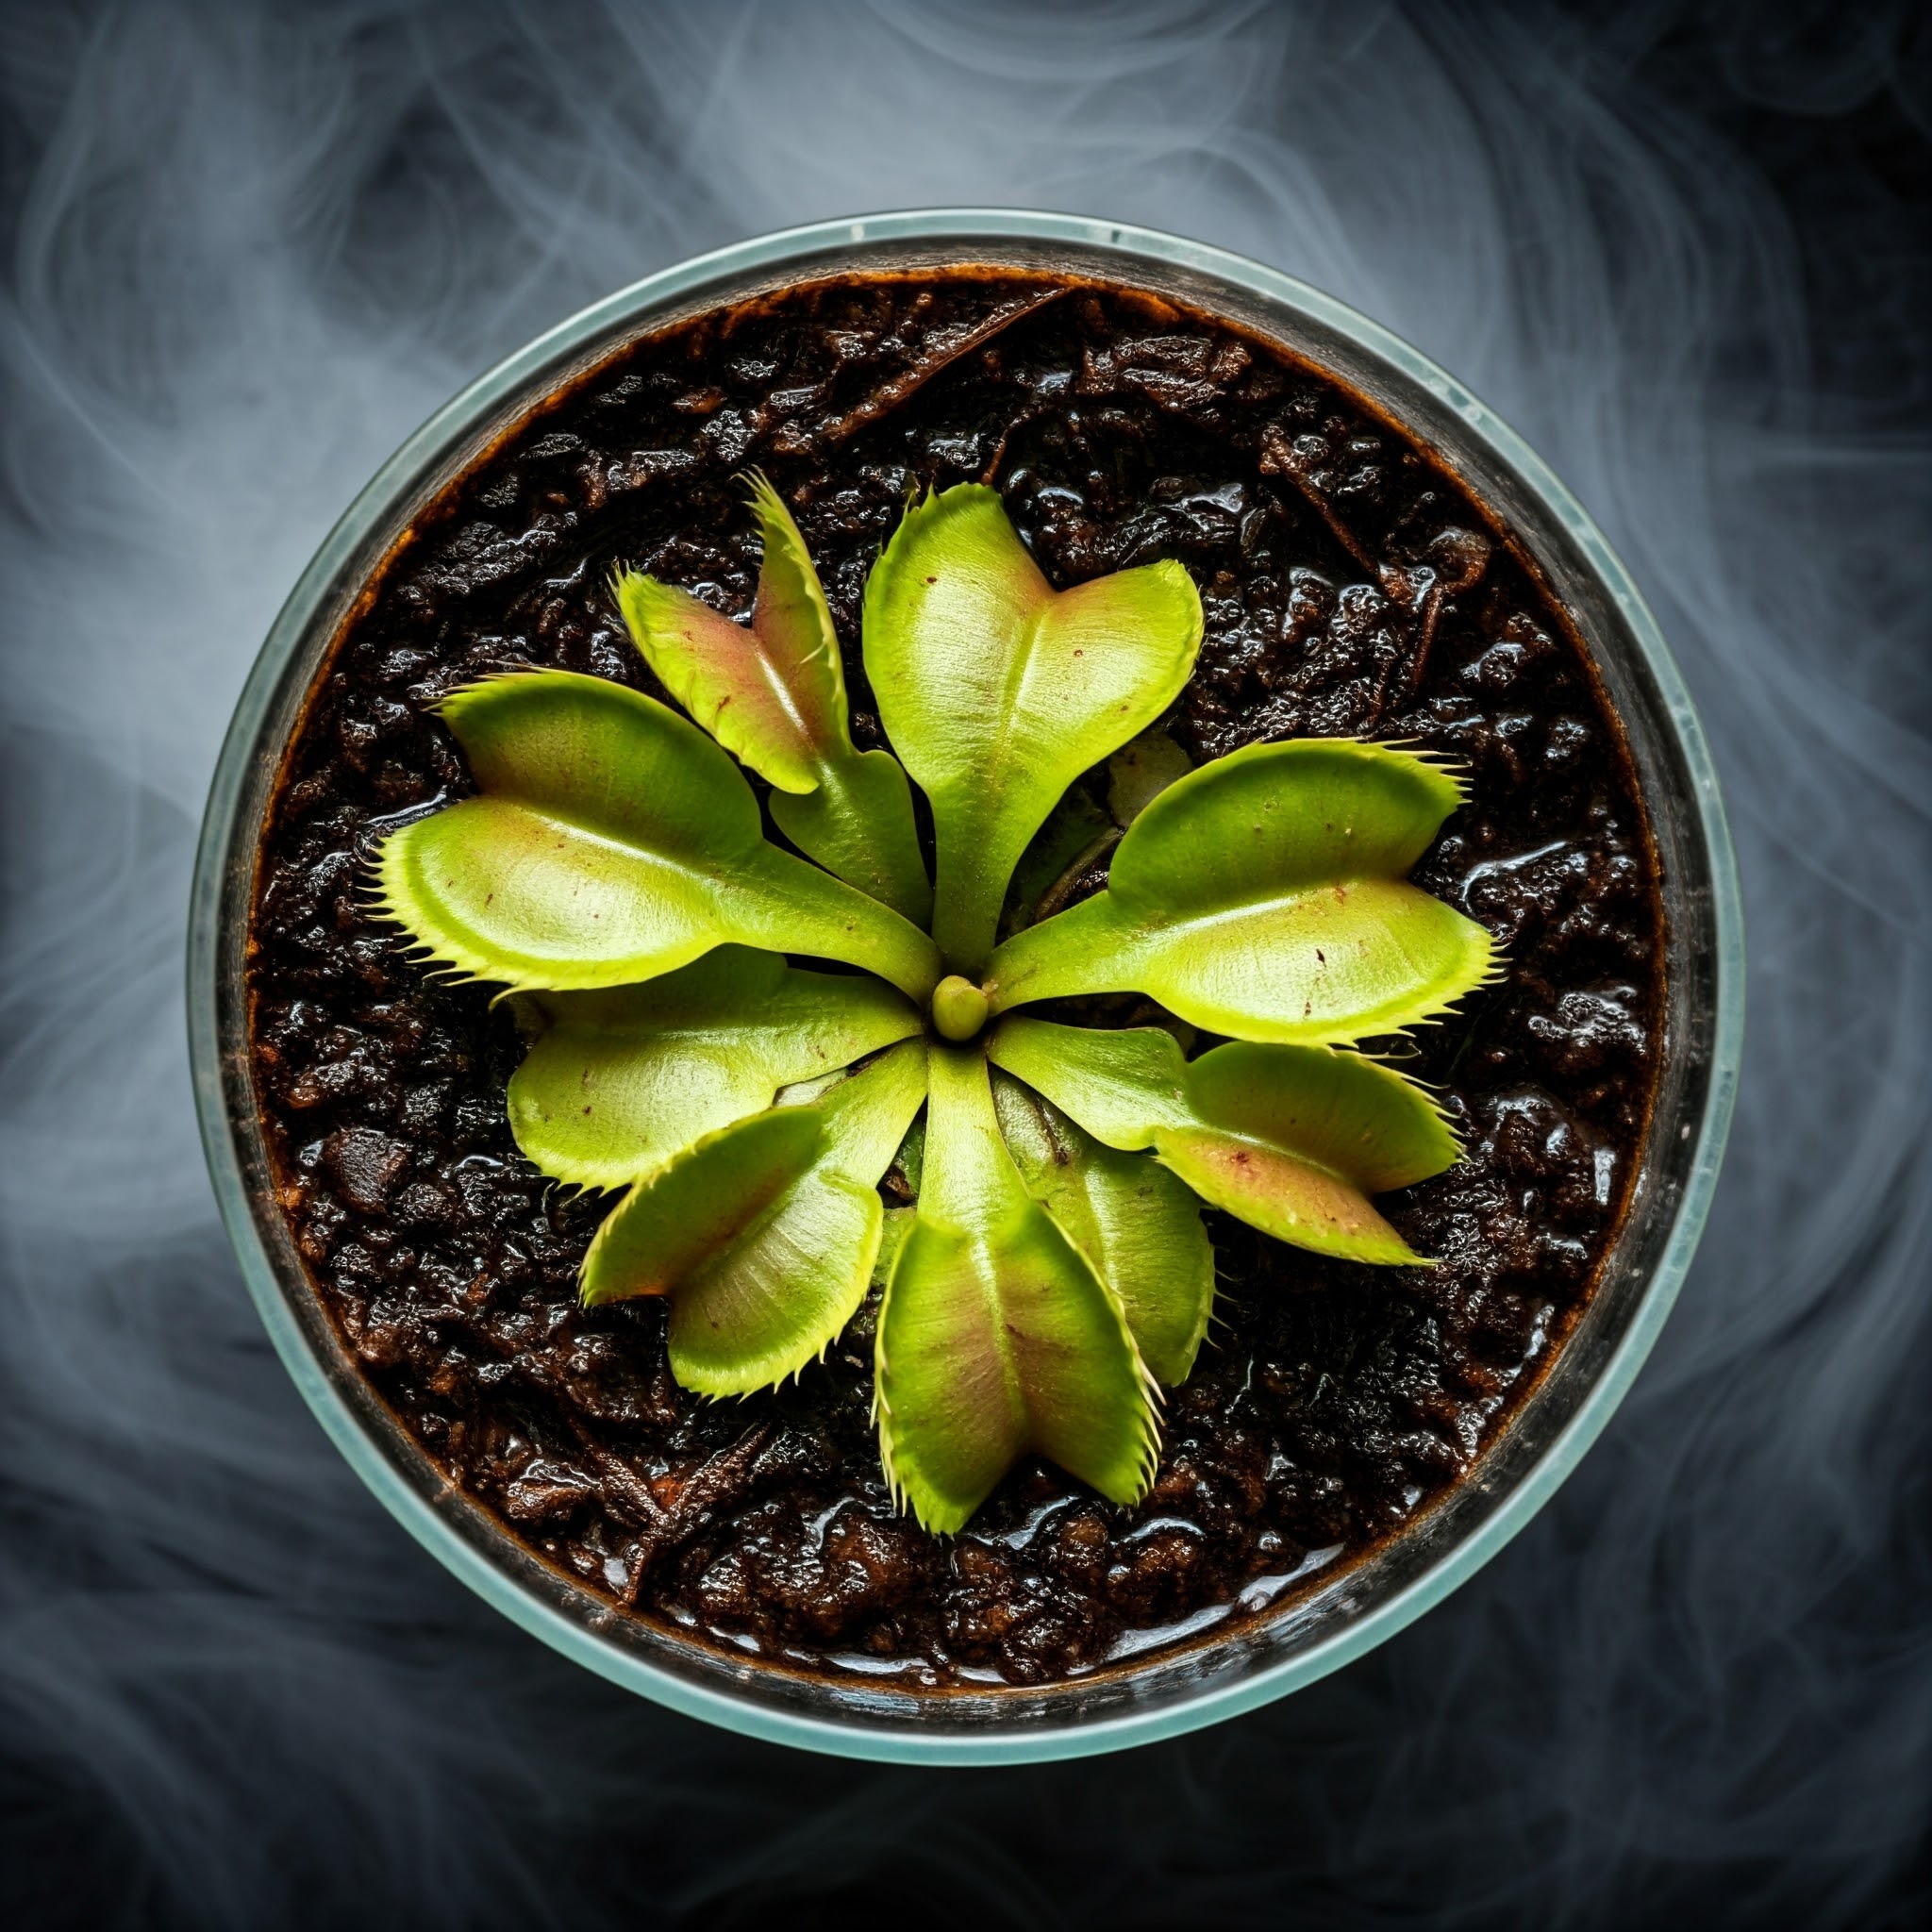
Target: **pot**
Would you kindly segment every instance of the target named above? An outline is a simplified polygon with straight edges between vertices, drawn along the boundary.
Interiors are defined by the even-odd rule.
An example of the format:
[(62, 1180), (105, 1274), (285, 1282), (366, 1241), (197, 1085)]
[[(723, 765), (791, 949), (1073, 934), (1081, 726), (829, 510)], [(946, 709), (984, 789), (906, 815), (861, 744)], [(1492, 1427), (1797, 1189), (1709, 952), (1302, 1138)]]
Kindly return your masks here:
[[(323, 544), (275, 623), (242, 695), (214, 775), (193, 884), (190, 950), (190, 1041), (200, 1125), (220, 1208), (251, 1293), (282, 1360), (329, 1436), (385, 1507), (444, 1565), (513, 1621), (585, 1666), (657, 1702), (751, 1736), (854, 1757), (930, 1763), (1010, 1763), (1091, 1754), (1173, 1736), (1252, 1708), (1314, 1681), (1391, 1636), (1473, 1574), (1544, 1504), (1607, 1423), (1655, 1341), (1685, 1277), (1707, 1212), (1732, 1109), (1742, 1027), (1742, 929), (1733, 859), (1710, 755), (1681, 677), (1632, 580), (1589, 517), (1530, 449), (1455, 380), (1389, 331), (1320, 291), (1250, 260), (1172, 236), (1080, 218), (999, 210), (948, 210), (823, 224), (746, 242), (650, 276), (565, 322), (478, 379), (417, 431), (377, 474)], [(1656, 843), (1666, 926), (1661, 1058), (1656, 1099), (1627, 1214), (1583, 1314), (1551, 1367), (1469, 1474), (1429, 1510), (1354, 1567), (1268, 1617), (1060, 1684), (931, 1692), (788, 1670), (741, 1657), (619, 1610), (541, 1560), (444, 1477), (358, 1372), (311, 1287), (275, 1197), (250, 1071), (242, 967), (258, 840), (280, 761), (312, 677), (373, 570), (422, 508), (548, 392), (635, 340), (687, 316), (809, 277), (965, 261), (1071, 271), (1152, 291), (1221, 314), (1316, 362), (1427, 441), (1518, 535), (1574, 621), (1626, 736)]]

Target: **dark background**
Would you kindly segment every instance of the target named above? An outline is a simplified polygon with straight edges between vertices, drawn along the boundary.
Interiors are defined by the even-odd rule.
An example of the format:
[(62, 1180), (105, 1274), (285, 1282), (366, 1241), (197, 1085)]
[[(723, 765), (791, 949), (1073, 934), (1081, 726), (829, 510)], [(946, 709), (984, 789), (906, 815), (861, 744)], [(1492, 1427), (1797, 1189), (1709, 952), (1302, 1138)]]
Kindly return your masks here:
[[(6, 1833), (0, 1907), (14, 1926), (719, 1926), (907, 1919), (918, 1926), (1884, 1926), (1922, 1923), (1932, 1889), (1932, 1325), (1927, 1300), (1932, 615), (1932, 30), (1913, 5), (1334, 6), (934, 4), (42, 6), (0, 3), (0, 1445), (7, 1511), (0, 1601)], [(744, 1742), (624, 1696), (520, 1636), (406, 1540), (325, 1444), (263, 1341), (215, 1222), (192, 1124), (180, 1012), (183, 909), (196, 823), (220, 734), (256, 645), (308, 554), (384, 455), (460, 382), (581, 303), (687, 254), (785, 223), (881, 208), (978, 201), (1070, 208), (1174, 228), (1258, 256), (1352, 300), (1445, 362), (1541, 447), (1607, 529), (1654, 601), (1710, 726), (1739, 841), (1753, 954), (1747, 1071), (1718, 1209), (1680, 1307), (1632, 1397), (1560, 1497), (1483, 1575), (1384, 1649), (1280, 1706), (1171, 1745), (1036, 1771), (929, 1774), (835, 1762)]]

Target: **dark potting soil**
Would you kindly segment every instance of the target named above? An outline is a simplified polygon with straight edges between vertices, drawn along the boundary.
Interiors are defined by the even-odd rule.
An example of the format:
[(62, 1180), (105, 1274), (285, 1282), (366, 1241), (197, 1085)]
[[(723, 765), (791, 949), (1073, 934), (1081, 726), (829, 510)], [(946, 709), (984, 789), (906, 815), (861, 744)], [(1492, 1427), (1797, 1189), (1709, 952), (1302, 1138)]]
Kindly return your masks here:
[[(1563, 1342), (1618, 1224), (1654, 1082), (1661, 927), (1647, 837), (1619, 732), (1560, 615), (1482, 509), (1405, 436), (1314, 371), (1211, 319), (1121, 290), (973, 273), (821, 283), (679, 326), (606, 365), (508, 438), (416, 525), (333, 648), (288, 756), (261, 851), (251, 977), (255, 1075), (284, 1207), (319, 1294), (365, 1374), (438, 1466), (558, 1569), (625, 1607), (751, 1654), (923, 1685), (1050, 1680), (1155, 1648), (1176, 1624), (1257, 1616), (1357, 1558), (1457, 1483)], [(504, 1111), (519, 1038), (485, 988), (439, 985), (364, 908), (365, 863), (384, 828), (466, 791), (464, 763), (430, 707), (457, 686), (503, 668), (557, 665), (655, 690), (606, 591), (613, 564), (627, 561), (742, 614), (758, 567), (739, 472), (761, 466), (795, 511), (839, 622), (861, 746), (882, 741), (858, 650), (862, 583), (913, 487), (989, 480), (1058, 585), (1163, 558), (1180, 558), (1202, 590), (1207, 642), (1167, 728), (1197, 762), (1262, 739), (1337, 734), (1409, 741), (1462, 761), (1473, 791), (1414, 876), (1487, 925), (1507, 946), (1507, 978), (1416, 1039), (1413, 1071), (1445, 1088), (1469, 1152), (1457, 1169), (1381, 1204), (1435, 1270), (1380, 1271), (1309, 1257), (1214, 1214), (1220, 1315), (1191, 1382), (1170, 1393), (1159, 1475), (1143, 1505), (1120, 1510), (1043, 1462), (1017, 1469), (965, 1534), (941, 1541), (892, 1511), (869, 1417), (874, 1295), (824, 1362), (781, 1391), (712, 1406), (672, 1381), (657, 1303), (578, 1310), (575, 1270), (608, 1197), (566, 1198), (517, 1155)], [(1104, 858), (1054, 893), (1060, 903), (1102, 882)], [(1099, 822), (1104, 775), (1086, 824), (1061, 827), (1070, 850)], [(1083, 1017), (1144, 1020), (1130, 999)]]

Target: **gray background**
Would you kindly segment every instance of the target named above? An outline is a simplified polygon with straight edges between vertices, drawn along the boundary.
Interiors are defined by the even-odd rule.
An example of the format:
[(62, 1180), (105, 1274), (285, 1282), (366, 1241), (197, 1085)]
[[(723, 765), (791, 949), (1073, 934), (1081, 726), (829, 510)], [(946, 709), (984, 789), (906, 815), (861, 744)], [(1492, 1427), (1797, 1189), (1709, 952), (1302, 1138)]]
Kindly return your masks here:
[[(1928, 1108), (1928, 93), (1932, 35), (1908, 5), (1271, 6), (346, 4), (263, 8), (0, 5), (0, 1428), (7, 1509), (0, 1601), (7, 1837), (0, 1899), (13, 1924), (232, 1927), (828, 1924), (864, 1907), (920, 1925), (1889, 1925), (1925, 1907), (1932, 1774)], [(1069, 208), (1169, 227), (1256, 255), (1357, 303), (1447, 364), (1532, 440), (1605, 525), (1655, 603), (1709, 724), (1734, 816), (1754, 948), (1748, 1067), (1719, 1208), (1684, 1300), (1630, 1401), (1558, 1500), (1482, 1577), (1377, 1655), (1264, 1714), (1123, 1758), (1024, 1772), (934, 1774), (845, 1765), (744, 1743), (628, 1699), (552, 1657), (484, 1609), (402, 1537), (327, 1447), (265, 1346), (216, 1225), (191, 1121), (178, 982), (191, 846), (219, 737), (253, 651), (308, 554), (383, 456), (460, 382), (577, 305), (691, 252), (788, 222), (889, 207), (973, 201)]]

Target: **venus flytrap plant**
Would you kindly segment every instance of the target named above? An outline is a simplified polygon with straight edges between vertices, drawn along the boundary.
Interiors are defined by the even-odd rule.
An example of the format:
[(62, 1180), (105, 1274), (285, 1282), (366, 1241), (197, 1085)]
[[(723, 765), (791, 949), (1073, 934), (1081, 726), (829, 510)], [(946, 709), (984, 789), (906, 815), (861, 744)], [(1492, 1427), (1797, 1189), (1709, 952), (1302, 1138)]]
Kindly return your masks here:
[[(1374, 1265), (1422, 1264), (1371, 1198), (1447, 1168), (1458, 1148), (1437, 1104), (1392, 1068), (1341, 1048), (1432, 1020), (1496, 972), (1488, 935), (1405, 877), (1462, 796), (1453, 775), (1408, 751), (1336, 740), (1252, 746), (1193, 772), (1152, 726), (1186, 684), (1201, 641), (1201, 604), (1184, 570), (1167, 562), (1054, 591), (989, 489), (963, 485), (911, 507), (867, 582), (862, 651), (893, 755), (855, 750), (831, 613), (794, 522), (768, 484), (753, 479), (763, 558), (751, 622), (736, 624), (679, 589), (625, 572), (612, 588), (641, 655), (699, 725), (622, 685), (561, 673), (516, 674), (457, 692), (443, 706), (479, 794), (391, 834), (377, 859), (380, 901), (433, 960), (509, 989), (533, 1043), (509, 1086), (509, 1122), (525, 1156), (560, 1181), (623, 1192), (584, 1258), (585, 1303), (664, 1297), (673, 1374), (709, 1397), (766, 1389), (820, 1357), (881, 1278), (874, 1387), (883, 1463), (895, 1495), (936, 1533), (962, 1528), (1017, 1457), (1040, 1453), (1123, 1505), (1144, 1495), (1158, 1454), (1158, 1388), (1188, 1376), (1212, 1313), (1214, 1269), (1202, 1202), (1310, 1251)], [(1111, 774), (1119, 837), (1104, 891), (1064, 910), (1035, 882), (1046, 916), (995, 944), (1016, 867), (1073, 782), (1134, 741)], [(1174, 1031), (1076, 1028), (1016, 1010), (1043, 998), (1138, 991), (1224, 1042), (1190, 1059)], [(757, 798), (729, 754), (767, 781), (774, 823), (816, 866), (764, 839)], [(928, 885), (906, 774), (930, 803), (938, 875)], [(918, 1202), (888, 1216), (878, 1186), (896, 1155)], [(1105, 853), (1077, 817), (1041, 847)], [(824, 974), (781, 954), (864, 968)]]

